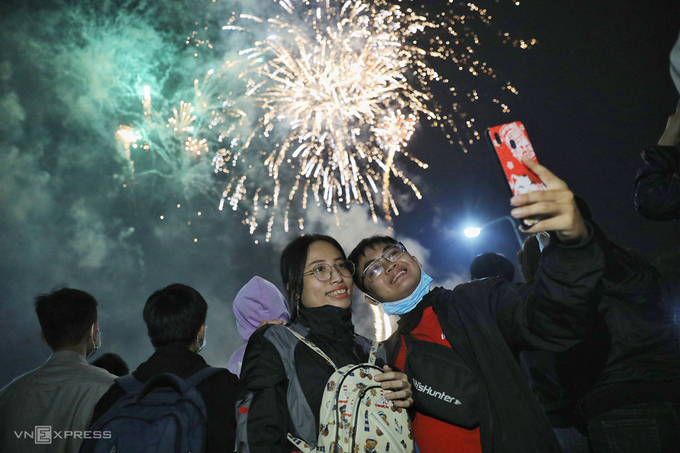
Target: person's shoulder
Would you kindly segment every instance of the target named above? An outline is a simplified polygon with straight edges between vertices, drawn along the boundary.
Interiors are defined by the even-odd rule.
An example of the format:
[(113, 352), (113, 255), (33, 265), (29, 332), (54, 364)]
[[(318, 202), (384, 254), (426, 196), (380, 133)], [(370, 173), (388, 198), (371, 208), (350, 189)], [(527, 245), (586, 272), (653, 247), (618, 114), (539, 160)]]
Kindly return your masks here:
[(521, 294), (523, 285), (518, 283), (509, 282), (497, 277), (490, 277), (459, 284), (453, 290), (449, 290), (442, 288), (436, 288), (435, 298), (432, 304), (441, 307), (451, 307), (455, 306), (461, 308), (474, 306), (478, 309), (484, 307), (488, 308), (500, 299), (510, 298), (514, 300), (517, 294)]
[(216, 371), (197, 385), (197, 389), (201, 390), (205, 390), (212, 395), (231, 395), (238, 392), (239, 388), (239, 378), (235, 375), (225, 368), (221, 368), (213, 367)]
[(8, 398), (15, 392), (25, 386), (29, 385), (29, 381), (32, 374), (34, 374), (36, 370), (34, 369), (15, 378), (9, 383), (7, 385), (0, 389), (0, 400)]
[(22, 389), (28, 388), (32, 387), (36, 379), (40, 379), (40, 371), (43, 366), (41, 366), (16, 377), (8, 384), (0, 390), (0, 398), (6, 398), (10, 395), (14, 393), (23, 391)]
[(397, 351), (401, 343), (401, 338), (402, 334), (398, 329), (391, 333), (391, 334), (388, 338), (380, 342), (380, 347), (379, 352), (384, 349), (387, 353), (389, 357), (396, 348)]
[[(273, 356), (292, 357), (295, 347), (300, 340), (291, 332), (289, 327), (277, 324), (268, 324), (258, 328), (249, 339), (244, 355), (244, 367), (246, 362), (257, 363), (262, 363), (271, 360)], [(243, 367), (240, 375), (243, 376)], [(298, 332), (303, 337), (304, 333)]]
[(371, 344), (374, 341), (362, 335), (356, 334), (355, 334), (354, 338), (355, 342), (358, 342), (362, 344), (366, 343)]
[(354, 337), (354, 342), (360, 347), (367, 353), (369, 352), (371, 347), (372, 347), (374, 340), (372, 340), (368, 338), (361, 335), (356, 334)]
[(665, 166), (670, 165), (677, 167), (680, 163), (680, 150), (674, 146), (653, 145), (645, 149), (642, 153), (642, 157), (645, 162)]
[(250, 342), (258, 339), (273, 335), (279, 335), (288, 329), (287, 327), (282, 325), (276, 324), (264, 324), (256, 329), (253, 333), (248, 341)]
[(82, 377), (79, 378), (78, 381), (105, 386), (108, 388), (114, 383), (116, 376), (105, 370), (101, 368), (91, 365), (87, 364), (83, 364), (81, 369)]
[(213, 375), (208, 379), (214, 379), (221, 382), (228, 383), (234, 383), (238, 382), (239, 378), (233, 373), (226, 368), (218, 368), (214, 375)]
[(435, 300), (451, 300), (464, 298), (477, 297), (484, 294), (488, 294), (493, 289), (503, 285), (505, 282), (499, 278), (495, 277), (491, 277), (457, 284), (453, 289), (448, 289), (441, 287), (434, 288), (430, 293)]
[(266, 324), (258, 328), (253, 334), (249, 340), (249, 346), (251, 342), (259, 343), (263, 340), (280, 345), (290, 345), (298, 343), (300, 340), (298, 336), (306, 337), (308, 332), (307, 328), (298, 323), (292, 323), (287, 325), (273, 324)]
[(519, 283), (509, 282), (499, 277), (488, 277), (476, 280), (459, 284), (451, 291), (454, 293), (463, 293), (467, 294), (471, 293), (476, 294), (493, 291), (502, 288), (516, 288), (520, 285)]

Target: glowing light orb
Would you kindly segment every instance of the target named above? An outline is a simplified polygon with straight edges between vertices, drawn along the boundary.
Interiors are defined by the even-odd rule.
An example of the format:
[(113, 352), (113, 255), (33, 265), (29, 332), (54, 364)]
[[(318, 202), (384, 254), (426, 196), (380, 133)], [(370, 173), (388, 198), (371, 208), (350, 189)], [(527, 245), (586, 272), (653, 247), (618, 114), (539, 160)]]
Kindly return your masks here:
[(469, 227), (464, 230), (465, 237), (472, 238), (478, 237), (481, 233), (482, 229), (478, 227)]

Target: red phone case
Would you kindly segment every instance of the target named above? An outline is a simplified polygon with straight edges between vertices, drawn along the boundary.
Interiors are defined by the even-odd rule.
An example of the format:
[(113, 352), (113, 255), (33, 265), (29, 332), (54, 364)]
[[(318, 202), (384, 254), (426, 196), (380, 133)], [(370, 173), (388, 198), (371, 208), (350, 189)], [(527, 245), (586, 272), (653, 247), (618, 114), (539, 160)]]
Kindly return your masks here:
[(523, 194), (539, 190), (546, 190), (545, 186), (537, 175), (527, 168), (521, 161), (522, 156), (526, 156), (537, 162), (534, 150), (529, 139), (524, 126), (520, 121), (514, 122), (492, 127), (487, 130), (487, 135), (499, 159), (513, 195)]

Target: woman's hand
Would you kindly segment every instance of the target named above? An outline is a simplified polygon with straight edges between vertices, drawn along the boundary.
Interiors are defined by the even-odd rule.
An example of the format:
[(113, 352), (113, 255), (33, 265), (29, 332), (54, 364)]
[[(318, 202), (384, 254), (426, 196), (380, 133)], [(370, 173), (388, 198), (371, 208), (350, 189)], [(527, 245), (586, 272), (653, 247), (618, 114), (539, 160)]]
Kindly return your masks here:
[(284, 325), (288, 324), (284, 321), (279, 319), (274, 319), (276, 320), (269, 320), (261, 322), (258, 326), (258, 328), (268, 324), (275, 324)]
[(391, 390), (385, 396), (387, 400), (392, 400), (397, 407), (408, 408), (413, 404), (411, 386), (407, 379), (406, 373), (393, 371), (386, 364), (383, 368), (384, 372), (375, 376), (374, 380), (381, 383), (381, 387), (386, 390)]

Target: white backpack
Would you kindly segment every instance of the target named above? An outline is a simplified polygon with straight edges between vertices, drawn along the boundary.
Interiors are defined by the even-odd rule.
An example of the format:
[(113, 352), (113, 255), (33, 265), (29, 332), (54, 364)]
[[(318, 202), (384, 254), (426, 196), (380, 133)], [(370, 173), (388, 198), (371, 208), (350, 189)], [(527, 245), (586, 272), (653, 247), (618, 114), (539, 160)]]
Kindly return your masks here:
[(387, 391), (382, 389), (380, 383), (373, 380), (374, 376), (384, 372), (375, 364), (378, 342), (373, 342), (369, 356), (369, 363), (345, 366), (339, 369), (327, 355), (311, 342), (296, 332), (289, 329), (295, 336), (326, 360), (336, 370), (327, 382), (322, 400), (319, 419), (320, 423), (316, 448), (311, 447), (303, 440), (288, 434), (288, 439), (303, 453), (411, 453), (415, 452), (411, 423), (406, 410), (398, 407), (384, 397)]

